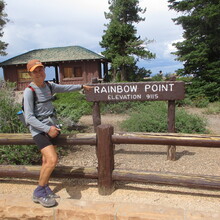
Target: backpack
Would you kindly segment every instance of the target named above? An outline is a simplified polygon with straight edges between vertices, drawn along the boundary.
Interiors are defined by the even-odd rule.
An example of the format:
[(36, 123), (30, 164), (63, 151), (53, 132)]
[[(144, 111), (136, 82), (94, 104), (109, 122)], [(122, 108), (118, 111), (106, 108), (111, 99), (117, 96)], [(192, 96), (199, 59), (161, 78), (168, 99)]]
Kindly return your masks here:
[[(49, 88), (50, 89), (52, 98), (49, 100), (48, 100), (41, 102), (37, 101), (37, 97), (36, 93), (34, 89), (31, 85), (27, 85), (29, 86), (27, 87), (31, 89), (33, 93), (34, 103), (34, 108), (37, 102), (38, 103), (43, 103), (53, 100), (52, 92), (52, 88), (51, 84), (47, 81), (45, 81), (46, 84)], [(22, 99), (22, 110), (18, 112), (17, 111), (17, 115), (21, 122), (26, 126), (28, 126), (28, 125), (25, 120), (24, 115), (24, 96)]]

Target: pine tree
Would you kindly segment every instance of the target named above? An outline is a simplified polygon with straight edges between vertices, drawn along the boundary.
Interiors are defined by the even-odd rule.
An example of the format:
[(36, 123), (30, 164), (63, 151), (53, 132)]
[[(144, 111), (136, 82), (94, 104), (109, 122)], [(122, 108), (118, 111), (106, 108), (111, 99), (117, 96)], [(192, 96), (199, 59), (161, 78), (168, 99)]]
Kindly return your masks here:
[[(7, 17), (7, 13), (6, 15), (4, 11), (5, 7), (5, 2), (2, 0), (0, 0), (0, 38), (2, 38), (4, 33), (3, 30), (3, 29), (5, 25), (8, 21)], [(5, 51), (8, 45), (8, 44), (0, 40), (0, 55), (3, 56), (7, 55), (7, 53)]]
[(139, 0), (109, 0), (108, 2), (110, 5), (109, 9), (110, 11), (109, 13), (105, 13), (105, 18), (110, 20), (109, 24), (106, 25), (107, 29), (105, 30), (100, 43), (101, 47), (106, 49), (102, 53), (105, 57), (111, 61), (113, 80), (117, 79), (115, 74), (120, 73), (120, 81), (127, 81), (134, 77), (129, 77), (129, 73), (139, 59), (139, 58), (146, 59), (154, 58), (156, 56), (145, 48), (144, 44), (150, 43), (149, 41), (140, 39), (140, 36), (136, 36), (137, 30), (134, 25), (134, 23), (138, 23), (146, 19), (140, 17), (138, 13), (144, 13), (146, 9), (141, 9), (139, 6)]
[(220, 0), (183, 0), (179, 1), (175, 0), (168, 0), (170, 9), (172, 9), (178, 12), (181, 12), (182, 16), (181, 16), (172, 20), (178, 25), (182, 25), (184, 31), (183, 36), (184, 40), (175, 44), (177, 52), (173, 53), (177, 55), (177, 60), (182, 61), (185, 69), (180, 70), (179, 74), (183, 75), (187, 74), (191, 74), (195, 77), (196, 85), (200, 86), (200, 90), (203, 89), (205, 95), (209, 97), (211, 101), (219, 100), (220, 94), (220, 26)]

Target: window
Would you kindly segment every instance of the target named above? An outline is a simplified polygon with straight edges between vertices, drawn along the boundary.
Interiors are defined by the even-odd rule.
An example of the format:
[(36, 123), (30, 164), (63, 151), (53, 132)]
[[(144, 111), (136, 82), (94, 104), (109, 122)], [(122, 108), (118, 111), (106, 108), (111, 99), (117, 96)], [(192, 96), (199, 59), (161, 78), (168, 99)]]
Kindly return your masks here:
[(31, 79), (30, 75), (29, 74), (26, 69), (19, 69), (17, 70), (18, 76), (18, 81), (30, 81)]
[(73, 68), (69, 67), (64, 67), (64, 78), (72, 78), (73, 76)]
[(74, 67), (74, 77), (82, 77), (82, 68), (80, 67)]
[(64, 67), (64, 78), (69, 78), (78, 77), (82, 77), (82, 67)]

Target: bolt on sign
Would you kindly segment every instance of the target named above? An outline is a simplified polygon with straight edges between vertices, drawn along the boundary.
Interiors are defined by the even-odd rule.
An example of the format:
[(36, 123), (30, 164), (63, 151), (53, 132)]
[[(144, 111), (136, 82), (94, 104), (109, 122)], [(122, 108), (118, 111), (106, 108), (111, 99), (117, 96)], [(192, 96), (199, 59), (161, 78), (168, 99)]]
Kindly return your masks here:
[(122, 83), (112, 83), (94, 84), (90, 85), (95, 87), (89, 91), (85, 91), (87, 101), (93, 101), (91, 102), (102, 101), (112, 102), (131, 101), (150, 101), (173, 100), (180, 100), (184, 99), (185, 93), (185, 83), (180, 81), (168, 81), (164, 82), (154, 82)]

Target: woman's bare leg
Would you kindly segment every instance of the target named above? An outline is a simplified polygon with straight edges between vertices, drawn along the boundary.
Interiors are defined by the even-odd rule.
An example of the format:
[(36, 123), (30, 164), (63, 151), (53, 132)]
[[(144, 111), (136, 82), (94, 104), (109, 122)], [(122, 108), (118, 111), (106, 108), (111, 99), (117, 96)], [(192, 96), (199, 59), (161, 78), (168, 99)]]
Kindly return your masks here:
[(44, 186), (49, 183), (48, 182), (52, 172), (54, 169), (57, 163), (58, 159), (56, 151), (56, 146), (52, 145), (50, 145), (46, 147), (42, 149), (41, 148), (42, 158), (42, 165), (40, 173), (39, 182), (39, 184), (40, 186)]

